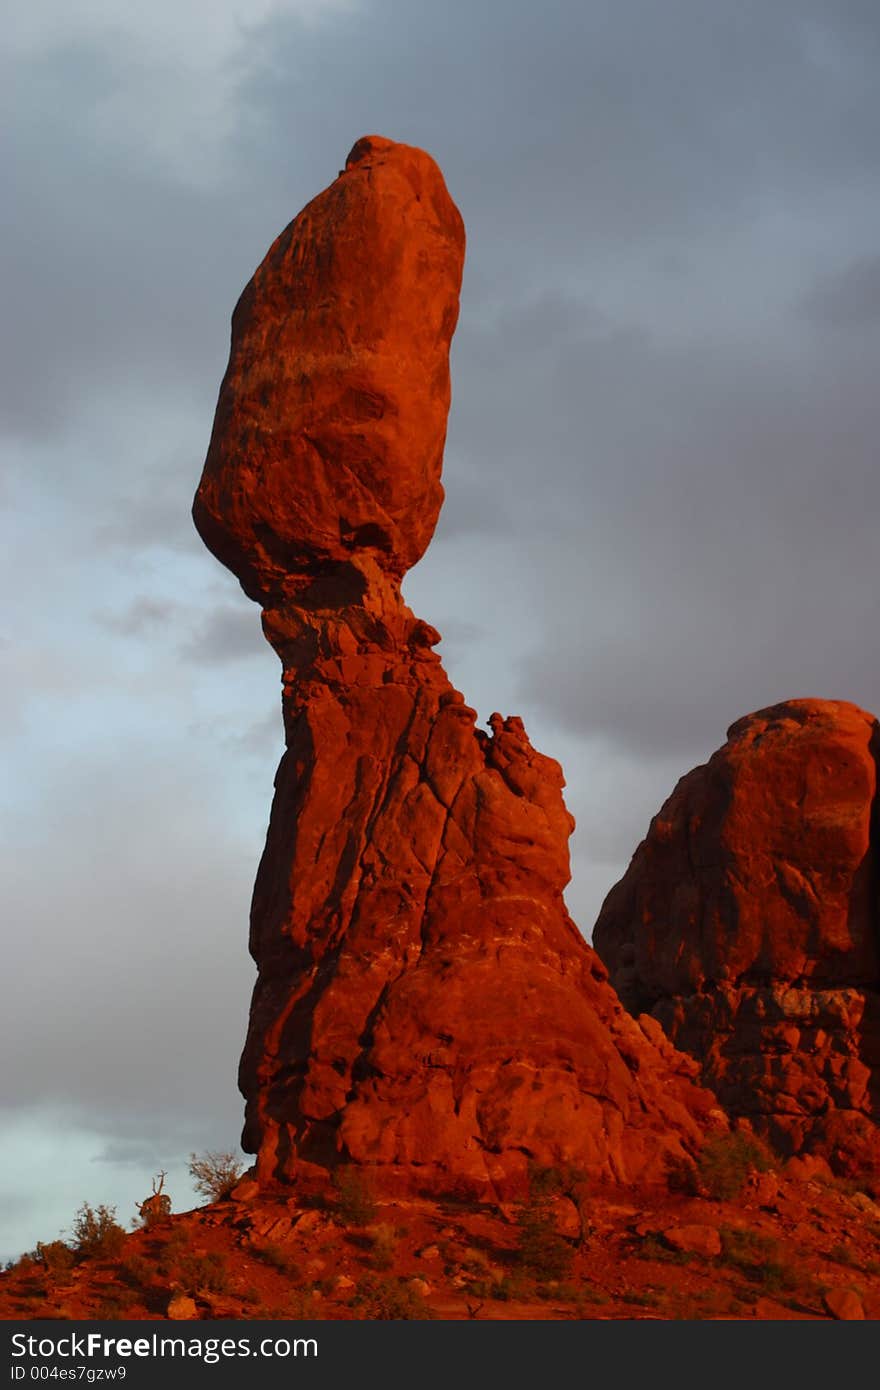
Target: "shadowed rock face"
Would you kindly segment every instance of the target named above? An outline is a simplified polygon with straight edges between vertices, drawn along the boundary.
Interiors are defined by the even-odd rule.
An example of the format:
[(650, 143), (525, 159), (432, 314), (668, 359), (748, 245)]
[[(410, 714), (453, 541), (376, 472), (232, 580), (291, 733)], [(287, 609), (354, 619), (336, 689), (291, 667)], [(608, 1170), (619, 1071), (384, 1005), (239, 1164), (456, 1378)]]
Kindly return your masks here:
[(562, 894), (569, 877), (568, 838), (574, 822), (563, 805), (561, 768), (532, 748), (520, 720), (494, 715), (483, 733), (431, 649), (440, 639), (402, 601), (398, 581), (429, 543), (443, 495), (439, 480), (449, 398), (448, 351), (457, 316), (464, 247), (463, 226), (434, 160), (419, 150), (371, 136), (357, 142), (340, 177), (299, 215), (272, 247), (235, 309), (231, 354), (193, 515), (202, 537), (263, 607), (263, 630), (282, 660), (286, 743), (252, 907), (251, 948), (259, 970), (239, 1080), (248, 1103), (244, 1147), (257, 1153), (261, 1179), (283, 1179), (344, 1161), (370, 1166), (378, 1183), (431, 1190), (514, 1191), (529, 1161), (572, 1164), (620, 1180), (660, 1176), (667, 1156), (695, 1146), (714, 1099), (691, 1083), (696, 1064), (674, 1051), (652, 1019), (639, 1025), (620, 1007), (603, 966), (567, 916)]
[(608, 894), (594, 932), (594, 942), (622, 999), (633, 1012), (647, 1010), (662, 1023), (671, 1040), (702, 1061), (702, 1075), (731, 1113), (746, 1116), (785, 1151), (813, 1150), (845, 1172), (880, 1167), (880, 906), (878, 895), (877, 757), (880, 739), (876, 718), (845, 702), (795, 700), (752, 714), (732, 726), (724, 748), (681, 780), (652, 823), (625, 876)]

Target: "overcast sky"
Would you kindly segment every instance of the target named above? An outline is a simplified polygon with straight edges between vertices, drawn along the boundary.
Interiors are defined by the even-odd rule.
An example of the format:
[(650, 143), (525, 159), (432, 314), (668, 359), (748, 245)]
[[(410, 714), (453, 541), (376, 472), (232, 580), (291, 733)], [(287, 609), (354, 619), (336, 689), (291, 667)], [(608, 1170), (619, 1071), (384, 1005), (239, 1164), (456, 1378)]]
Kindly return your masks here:
[(2, 88), (2, 526), (0, 604), (4, 1058), (0, 1136), (0, 1255), (57, 1235), (83, 1200), (116, 1202), (126, 1222), (161, 1165), (177, 1207), (192, 1203), (184, 1172), (189, 1150), (237, 1146), (243, 1108), (234, 1082), (254, 972), (246, 948), (248, 907), (281, 746), (279, 662), (260, 636), (259, 612), (200, 544), (189, 519), (228, 349), (229, 317), (239, 292), (277, 233), (336, 173), (357, 136), (373, 132), (426, 147), (440, 162), (469, 232), (462, 314), (455, 342), (445, 507), (432, 549), (404, 584), (409, 603), (441, 631), (450, 676), (481, 713), (521, 713), (536, 746), (562, 760), (576, 819), (569, 906), (585, 933), (676, 778), (712, 753), (735, 718), (784, 697), (841, 697), (880, 711), (880, 673), (875, 644), (880, 488), (877, 368), (880, 343), (880, 9), (875, 0), (288, 0), (154, 0), (143, 8), (107, 0), (31, 0), (5, 15)]

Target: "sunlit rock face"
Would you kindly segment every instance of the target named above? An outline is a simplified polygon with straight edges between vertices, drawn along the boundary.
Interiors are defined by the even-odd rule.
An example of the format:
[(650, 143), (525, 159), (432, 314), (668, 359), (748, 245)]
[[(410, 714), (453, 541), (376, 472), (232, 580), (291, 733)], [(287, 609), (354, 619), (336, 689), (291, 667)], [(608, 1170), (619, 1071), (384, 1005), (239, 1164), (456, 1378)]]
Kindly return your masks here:
[(875, 717), (846, 702), (794, 700), (754, 713), (731, 726), (727, 743), (705, 764), (684, 777), (654, 819), (626, 874), (605, 899), (593, 942), (610, 969), (612, 980), (630, 1010), (651, 1012), (674, 1042), (702, 1062), (702, 1076), (731, 1114), (744, 1115), (787, 1153), (811, 1149), (845, 1172), (880, 1169), (880, 924), (878, 885), (877, 759), (880, 735)]
[(570, 1164), (621, 1181), (661, 1177), (668, 1158), (697, 1147), (715, 1100), (691, 1081), (697, 1065), (673, 1049), (654, 1020), (635, 1021), (621, 1008), (600, 961), (570, 920), (563, 901), (572, 819), (564, 805), (561, 767), (532, 748), (520, 719), (493, 716), (486, 733), (446, 676), (434, 648), (440, 636), (402, 602), (399, 581), (430, 541), (442, 500), (440, 474), (450, 393), (448, 353), (457, 318), (464, 253), (464, 227), (435, 162), (422, 151), (373, 136), (358, 140), (337, 180), (307, 206), (274, 243), (235, 308), (231, 352), (193, 517), (204, 540), (263, 607), (263, 630), (282, 661), (286, 742), (252, 906), (251, 951), (259, 967), (239, 1081), (248, 1104), (244, 1139), (263, 1181), (294, 1179), (320, 1167), (356, 1162), (388, 1188), (497, 1194), (521, 1188), (528, 1162)]

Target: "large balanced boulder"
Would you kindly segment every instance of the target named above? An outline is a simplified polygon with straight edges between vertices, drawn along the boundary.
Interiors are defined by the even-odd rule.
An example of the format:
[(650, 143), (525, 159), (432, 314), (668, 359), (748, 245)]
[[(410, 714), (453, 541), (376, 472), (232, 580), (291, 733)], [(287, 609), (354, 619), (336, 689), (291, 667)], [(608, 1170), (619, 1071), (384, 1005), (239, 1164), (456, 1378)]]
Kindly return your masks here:
[(441, 502), (440, 470), (450, 396), (448, 352), (457, 317), (464, 250), (463, 225), (434, 160), (418, 150), (377, 137), (358, 140), (339, 178), (304, 210), (275, 242), (234, 311), (231, 354), (193, 515), (202, 537), (263, 608), (263, 630), (281, 658), (286, 742), (252, 908), (251, 950), (259, 967), (239, 1081), (247, 1102), (244, 1148), (256, 1152), (259, 1181), (294, 1179), (342, 1163), (364, 1165), (376, 1186), (503, 1193), (522, 1187), (528, 1163), (567, 1164), (617, 1181), (658, 1178), (669, 1159), (697, 1148), (715, 1099), (694, 1084), (695, 1063), (675, 1051), (651, 1019), (642, 1026), (621, 1008), (602, 964), (565, 912), (570, 830), (560, 766), (533, 749), (519, 718), (493, 716), (487, 733), (446, 677), (434, 648), (440, 636), (402, 602), (399, 580), (430, 540)]
[(795, 699), (752, 714), (731, 726), (726, 744), (705, 764), (684, 777), (654, 819), (628, 870), (604, 903), (592, 938), (623, 1001), (635, 1013), (650, 1012), (676, 1044), (701, 1060), (703, 1082), (713, 1087), (728, 1112), (745, 1117), (786, 1152), (814, 1151), (845, 1172), (880, 1167), (880, 899), (878, 891), (877, 756), (880, 744), (877, 719), (850, 703)]

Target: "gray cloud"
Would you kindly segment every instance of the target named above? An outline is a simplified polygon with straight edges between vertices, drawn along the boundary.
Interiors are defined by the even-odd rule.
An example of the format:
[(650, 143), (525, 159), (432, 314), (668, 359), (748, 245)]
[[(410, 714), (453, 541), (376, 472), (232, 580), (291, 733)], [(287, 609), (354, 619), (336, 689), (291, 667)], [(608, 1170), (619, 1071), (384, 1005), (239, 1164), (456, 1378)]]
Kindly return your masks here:
[(134, 600), (124, 609), (118, 612), (107, 612), (96, 615), (98, 623), (109, 631), (125, 637), (140, 637), (158, 628), (166, 628), (179, 611), (177, 604), (142, 595)]
[(815, 327), (854, 328), (876, 327), (880, 321), (880, 254), (865, 256), (826, 276), (804, 296), (801, 306), (804, 315)]
[(272, 755), (279, 760), (284, 747), (284, 734), (280, 699), (280, 695), (278, 702), (267, 715), (251, 724), (243, 733), (232, 735), (230, 741), (233, 745), (249, 755), (257, 755), (264, 764), (266, 758)]
[(0, 267), (6, 294), (0, 387), (9, 474), (0, 592), (18, 750), (2, 867), (12, 933), (4, 1020), (18, 1060), (5, 1079), (7, 1114), (53, 1105), (15, 1144), (52, 1157), (75, 1109), (87, 1126), (76, 1154), (106, 1155), (96, 1168), (154, 1166), (150, 1135), (163, 1134), (181, 1151), (232, 1143), (241, 1111), (234, 1080), (253, 970), (245, 951), (247, 911), (281, 739), (277, 670), (252, 607), (200, 546), (188, 512), (210, 431), (235, 298), (276, 233), (335, 173), (355, 137), (372, 129), (426, 146), (440, 159), (470, 237), (461, 320), (455, 342), (445, 504), (434, 545), (406, 583), (419, 612), (442, 629), (451, 677), (478, 709), (524, 712), (534, 743), (563, 761), (578, 822), (570, 900), (585, 926), (678, 775), (718, 746), (731, 719), (775, 698), (819, 693), (880, 707), (880, 676), (872, 646), (880, 481), (875, 371), (864, 337), (877, 320), (880, 183), (876, 162), (880, 13), (874, 0), (747, 0), (730, 7), (689, 0), (439, 6), (420, 0), (366, 0), (320, 24), (277, 13), (240, 31), (213, 64), (190, 70), (170, 33), (150, 48), (94, 23), (0, 60), (10, 114), (0, 138), (7, 217)]
[[(880, 675), (870, 643), (865, 643), (879, 575), (871, 537), (880, 508), (880, 485), (872, 447), (873, 390), (867, 371), (848, 360), (763, 360), (732, 349), (658, 350), (648, 342), (630, 339), (616, 373), (626, 392), (602, 393), (601, 371), (585, 372), (582, 381), (595, 383), (579, 394), (573, 381), (564, 417), (585, 442), (578, 461), (572, 451), (561, 468), (560, 510), (531, 516), (542, 532), (528, 543), (545, 618), (543, 633), (523, 659), (522, 692), (573, 731), (604, 734), (627, 747), (656, 753), (706, 751), (721, 742), (728, 722), (753, 709), (793, 695), (816, 695), (880, 705)], [(525, 506), (519, 514), (519, 534), (529, 526)]]
[[(4, 1076), (2, 1103), (20, 1107), (39, 1099), (112, 1118), (112, 1132), (150, 1133), (149, 1117), (183, 1116), (190, 1131), (216, 1113), (234, 1117), (237, 1107), (235, 1076), (253, 974), (243, 931), (261, 828), (254, 825), (250, 838), (231, 832), (221, 775), (189, 765), (185, 780), (175, 768), (170, 747), (160, 765), (133, 741), (125, 751), (135, 776), (123, 776), (112, 748), (70, 761), (53, 779), (53, 802), (24, 814), (4, 847), (5, 900), (10, 919), (28, 924), (7, 943), (7, 970), (22, 986), (6, 999), (3, 1025), (16, 1040), (17, 1066)], [(48, 845), (52, 851), (51, 873), (40, 865)]]
[(188, 661), (221, 665), (255, 657), (265, 657), (266, 645), (260, 625), (258, 608), (243, 597), (239, 606), (224, 605), (204, 614), (200, 628), (179, 650)]

